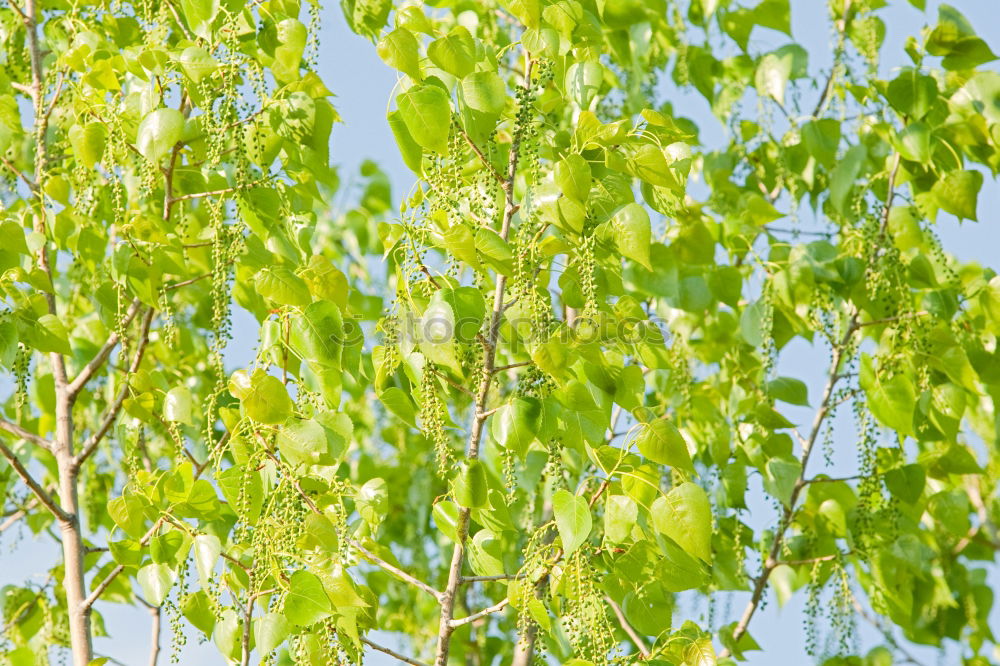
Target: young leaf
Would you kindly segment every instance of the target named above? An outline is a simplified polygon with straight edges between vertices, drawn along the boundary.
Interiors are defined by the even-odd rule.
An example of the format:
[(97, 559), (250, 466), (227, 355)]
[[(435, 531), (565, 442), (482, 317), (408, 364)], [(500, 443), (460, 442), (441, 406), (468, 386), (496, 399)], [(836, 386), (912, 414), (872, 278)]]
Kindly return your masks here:
[(706, 562), (710, 562), (712, 557), (711, 547), (712, 523), (711, 506), (707, 495), (701, 487), (691, 482), (685, 482), (672, 489), (667, 494), (656, 499), (651, 508), (653, 524), (656, 530), (670, 538), (688, 553)]
[(451, 117), (451, 108), (448, 96), (440, 87), (430, 84), (417, 84), (397, 97), (397, 105), (402, 119), (409, 134), (417, 144), (428, 150), (443, 154), (447, 151)]
[(675, 426), (669, 421), (665, 419), (657, 419), (652, 422), (643, 426), (636, 438), (637, 447), (643, 456), (659, 464), (668, 465), (693, 473), (694, 469), (686, 442)]
[(174, 146), (181, 138), (183, 132), (185, 121), (183, 114), (176, 109), (160, 108), (148, 113), (139, 125), (137, 133), (136, 146), (141, 154), (150, 162), (159, 163), (160, 159), (169, 153)]
[(561, 538), (564, 552), (568, 555), (575, 551), (587, 540), (592, 528), (592, 519), (587, 502), (583, 497), (575, 495), (561, 488), (553, 494), (552, 503), (554, 516), (559, 534)]

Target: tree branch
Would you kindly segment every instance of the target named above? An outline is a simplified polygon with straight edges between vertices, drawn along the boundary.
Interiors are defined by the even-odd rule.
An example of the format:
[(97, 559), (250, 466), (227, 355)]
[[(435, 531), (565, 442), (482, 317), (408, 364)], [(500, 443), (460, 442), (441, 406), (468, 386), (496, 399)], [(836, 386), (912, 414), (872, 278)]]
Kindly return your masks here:
[[(81, 604), (84, 611), (90, 609), (93, 605), (121, 572), (125, 569), (125, 565), (117, 565), (92, 591)], [(145, 546), (163, 523), (162, 517), (155, 521), (153, 525), (140, 540), (140, 545)]]
[(92, 455), (103, 438), (114, 423), (128, 394), (130, 388), (128, 382), (129, 376), (137, 371), (141, 363), (148, 341), (151, 324), (155, 314), (154, 308), (149, 308), (144, 316), (139, 340), (132, 362), (124, 379), (123, 384), (111, 405), (107, 409), (97, 430), (86, 442), (77, 456), (73, 460), (73, 468), (77, 469)]
[(605, 595), (605, 600), (613, 612), (622, 628), (638, 649), (643, 660), (647, 659), (651, 656), (649, 650), (645, 642), (628, 621), (618, 603), (613, 600), (610, 596)]
[(374, 649), (390, 656), (404, 663), (414, 666), (427, 666), (425, 663), (399, 653), (389, 648), (376, 643), (372, 641), (365, 636), (361, 636), (361, 641), (365, 644)]
[(501, 611), (509, 605), (509, 598), (504, 598), (500, 602), (468, 616), (458, 619), (452, 619), (450, 622), (451, 627), (454, 629), (473, 622), (488, 615)]
[(15, 453), (0, 440), (0, 452), (17, 474), (33, 493), (40, 503), (48, 509), (59, 521), (64, 523), (72, 521), (73, 517), (66, 513), (35, 479), (17, 457)]
[[(506, 276), (499, 274), (496, 280), (492, 312), (486, 337), (483, 341), (484, 351), (484, 372), (475, 403), (475, 412), (468, 441), (466, 456), (469, 460), (478, 458), (481, 438), (487, 417), (483, 414), (487, 405), (493, 378), (500, 324), (502, 320), (506, 282)], [(456, 540), (450, 564), (447, 583), (441, 597), (441, 606), (435, 666), (448, 666), (451, 636), (454, 630), (452, 624), (456, 595), (461, 581), (471, 513), (469, 509), (463, 507), (459, 511), (456, 523)], [(519, 161), (521, 134), (516, 133), (509, 150), (510, 156), (506, 178), (501, 180), (506, 202), (499, 235), (505, 242), (508, 238), (512, 221), (519, 207), (514, 198), (514, 186)], [(535, 61), (529, 59), (525, 71), (524, 87), (531, 86), (531, 71)]]
[(52, 450), (52, 442), (38, 435), (33, 433), (14, 423), (0, 419), (0, 429), (30, 442), (47, 450)]
[[(74, 400), (85, 385), (93, 376), (110, 355), (121, 339), (117, 331), (112, 334), (94, 357), (67, 386), (67, 390), (70, 400)], [(123, 330), (130, 325), (141, 307), (141, 301), (137, 298), (132, 301), (121, 326)]]
[(505, 179), (489, 160), (467, 132), (463, 126), (459, 125), (459, 130), (465, 140), (482, 163), (502, 187), (505, 183)]
[(442, 593), (408, 573), (378, 557), (362, 546), (360, 543), (353, 539), (347, 539), (349, 543), (362, 554), (365, 558), (394, 576), (399, 579), (412, 585), (428, 593), (437, 600), (441, 599)]

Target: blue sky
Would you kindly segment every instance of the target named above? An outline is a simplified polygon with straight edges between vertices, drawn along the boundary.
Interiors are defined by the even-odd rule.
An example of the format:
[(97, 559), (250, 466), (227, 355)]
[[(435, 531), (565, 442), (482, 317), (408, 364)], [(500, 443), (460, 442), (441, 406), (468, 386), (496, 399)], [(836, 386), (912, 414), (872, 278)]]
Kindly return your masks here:
[[(342, 182), (347, 186), (363, 159), (373, 159), (388, 173), (397, 196), (413, 184), (413, 174), (402, 164), (384, 118), (396, 79), (395, 74), (379, 60), (372, 45), (348, 31), (336, 2), (329, 2), (323, 13), (323, 27), (320, 42), (320, 72), (328, 87), (336, 93), (335, 104), (345, 122), (333, 130), (331, 159), (341, 167)], [(805, 655), (802, 616), (804, 595), (800, 594), (782, 610), (773, 602), (755, 617), (750, 631), (766, 651), (752, 654), (751, 666), (788, 666), (812, 663)], [(937, 228), (946, 248), (960, 258), (988, 264), (996, 261), (1000, 235), (991, 213), (998, 208), (1000, 189), (989, 181), (979, 199), (980, 223), (962, 223), (942, 217)], [(96, 640), (96, 651), (129, 665), (146, 663), (150, 620), (145, 610), (102, 603), (98, 605), (113, 636)], [(885, 76), (906, 60), (901, 47), (907, 35), (918, 34), (922, 25), (935, 19), (938, 2), (929, 0), (926, 15), (902, 0), (891, 0), (892, 7), (879, 13), (887, 23), (887, 40), (881, 74)], [(40, 561), (46, 567), (58, 557), (57, 547), (48, 537), (35, 542), (29, 535), (17, 543), (8, 532), (0, 544), (4, 564), (0, 584), (17, 583), (38, 575)], [(808, 46), (829, 44), (829, 30), (825, 3), (820, 0), (792, 0), (793, 31), (795, 40)], [(798, 377), (809, 384), (811, 396), (818, 394), (827, 352), (804, 344), (794, 344), (782, 358), (778, 373)], [(702, 127), (702, 141), (717, 146), (723, 137), (701, 96), (671, 89), (665, 91), (667, 98)], [(997, 52), (1000, 48), (996, 0), (958, 0), (953, 2)], [(238, 335), (227, 355), (232, 368), (251, 359), (257, 323), (244, 313), (234, 328)], [(194, 629), (187, 632), (191, 641), (182, 654), (181, 663), (211, 665), (224, 663), (212, 644), (197, 645)], [(838, 441), (833, 469), (854, 469), (853, 441)], [(789, 38), (766, 30), (755, 33), (752, 47), (764, 50), (783, 45)], [(745, 594), (717, 603), (716, 614), (736, 619), (745, 602)], [(773, 508), (761, 503), (750, 521), (756, 528), (774, 521)], [(812, 70), (828, 66), (830, 55), (820, 47), (810, 52)], [(679, 614), (698, 617), (706, 607), (682, 603)], [(397, 663), (377, 653), (364, 661), (374, 666)], [(864, 645), (873, 645), (876, 638), (870, 630), (862, 627), (860, 636)], [(170, 659), (167, 622), (162, 640), (165, 651), (161, 664)], [(929, 664), (937, 662), (936, 657), (927, 651), (913, 650)], [(805, 411), (798, 415), (804, 421), (811, 415)], [(954, 653), (944, 663), (955, 663)]]

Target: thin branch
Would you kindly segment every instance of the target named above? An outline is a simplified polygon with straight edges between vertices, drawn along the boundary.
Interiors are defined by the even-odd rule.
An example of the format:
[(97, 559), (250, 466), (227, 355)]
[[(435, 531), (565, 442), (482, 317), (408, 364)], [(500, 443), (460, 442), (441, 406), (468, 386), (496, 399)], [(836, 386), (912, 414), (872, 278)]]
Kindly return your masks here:
[(17, 457), (15, 453), (0, 440), (0, 452), (17, 474), (33, 493), (40, 503), (44, 506), (61, 522), (68, 523), (73, 520), (73, 516), (67, 514), (33, 477)]
[(850, 555), (852, 551), (849, 551), (845, 553), (840, 553), (840, 552), (827, 555), (795, 560), (784, 560), (776, 562), (775, 566), (781, 565), (792, 566), (800, 566), (835, 560), (845, 556)]
[(481, 618), (494, 613), (500, 612), (509, 605), (509, 598), (504, 598), (500, 602), (468, 616), (458, 619), (454, 619), (450, 620), (450, 627), (456, 628), (473, 622)]
[[(125, 565), (117, 565), (92, 591), (81, 604), (82, 610), (85, 611), (91, 608), (104, 592), (125, 568)], [(155, 521), (153, 525), (140, 540), (140, 545), (145, 546), (163, 523), (162, 517)]]
[(928, 316), (930, 313), (926, 311), (917, 311), (919, 312), (906, 313), (896, 316), (889, 317), (858, 323), (859, 327), (864, 327), (877, 326), (896, 322), (902, 320)]
[(47, 450), (51, 450), (52, 446), (51, 442), (43, 437), (31, 432), (16, 424), (0, 418), (0, 429), (30, 442)]
[(3, 163), (15, 176), (20, 178), (29, 188), (34, 193), (38, 193), (38, 185), (5, 157), (0, 154), (0, 159)]
[(505, 179), (489, 160), (463, 127), (459, 124), (459, 130), (463, 137), (482, 163), (502, 187), (505, 183)]
[(32, 496), (28, 503), (27, 502), (23, 508), (20, 508), (9, 514), (6, 518), (3, 523), (0, 523), (0, 533), (4, 532), (19, 522), (38, 501), (37, 497)]
[[(492, 312), (486, 336), (482, 341), (484, 349), (484, 372), (475, 403), (475, 416), (472, 423), (466, 449), (466, 457), (471, 460), (478, 459), (481, 439), (487, 418), (479, 416), (486, 408), (492, 383), (500, 325), (502, 320), (507, 277), (501, 274), (496, 277)], [(448, 666), (451, 637), (454, 631), (452, 624), (457, 593), (461, 581), (471, 513), (469, 509), (462, 507), (456, 521), (456, 538), (448, 571), (448, 579), (440, 601), (441, 606), (435, 662), (435, 666)], [(515, 193), (514, 186), (519, 161), (521, 135), (517, 134), (510, 145), (507, 176), (501, 180), (501, 186), (505, 194), (505, 207), (499, 235), (501, 239), (507, 241), (513, 218), (519, 208), (514, 198)], [(525, 70), (524, 87), (531, 85), (531, 73), (534, 61), (529, 58)]]
[(531, 365), (533, 361), (525, 361), (521, 362), (517, 362), (493, 368), (493, 373), (495, 374), (520, 367)]
[(360, 543), (353, 539), (348, 539), (348, 542), (364, 556), (368, 560), (399, 579), (412, 585), (426, 592), (436, 599), (440, 600), (441, 596), (441, 592), (397, 567), (387, 562), (365, 548)]
[(472, 398), (475, 398), (475, 394), (466, 387), (437, 370), (426, 365), (425, 369), (447, 382), (447, 383), (461, 392)]
[(74, 469), (78, 469), (94, 452), (101, 441), (115, 422), (130, 389), (128, 381), (130, 375), (137, 371), (141, 363), (148, 341), (151, 324), (155, 314), (154, 308), (149, 308), (144, 316), (139, 339), (132, 362), (124, 379), (123, 384), (111, 405), (107, 409), (97, 430), (86, 442), (79, 453), (74, 459), (72, 464)]
[(462, 584), (480, 582), (490, 582), (516, 580), (522, 579), (526, 577), (522, 572), (518, 574), (507, 574), (487, 576), (464, 576), (460, 579)]
[(264, 180), (259, 180), (252, 183), (239, 185), (211, 191), (187, 194), (169, 198), (171, 203), (177, 202), (215, 196), (220, 196), (251, 188), (268, 182)]
[[(805, 477), (806, 468), (815, 443), (825, 419), (831, 410), (831, 403), (836, 385), (840, 377), (838, 371), (851, 339), (858, 328), (859, 313), (856, 311), (851, 317), (842, 339), (834, 348), (821, 403), (814, 418), (809, 436), (802, 444), (802, 453), (800, 459), (800, 471), (787, 504), (784, 509), (773, 543), (763, 565), (760, 575), (756, 578), (751, 598), (733, 631), (732, 640), (736, 642), (747, 632), (750, 622), (760, 604), (770, 576), (777, 564), (784, 541), (785, 533), (791, 524), (797, 499), (806, 486)], [(728, 657), (732, 653), (725, 647), (719, 654), (720, 658)]]
[(628, 621), (618, 603), (613, 600), (610, 596), (605, 595), (605, 600), (612, 610), (622, 628), (638, 649), (643, 660), (647, 659), (651, 656), (648, 648), (645, 642)]
[(160, 644), (161, 622), (161, 607), (151, 604), (140, 596), (135, 597), (145, 606), (150, 614), (151, 618), (150, 652), (149, 661), (149, 666), (157, 666), (159, 654), (161, 649)]
[(20, 17), (27, 25), (33, 23), (20, 7), (16, 4), (15, 0), (8, 0), (8, 4)]
[(427, 666), (429, 665), (415, 659), (399, 653), (389, 648), (376, 643), (372, 641), (365, 636), (361, 636), (361, 642), (378, 651), (386, 654), (404, 663), (414, 666)]
[[(85, 385), (93, 376), (110, 355), (122, 338), (116, 330), (108, 339), (91, 361), (87, 363), (74, 380), (69, 383), (66, 388), (70, 401), (74, 400)], [(135, 298), (132, 302), (121, 325), (122, 330), (129, 326), (141, 307), (141, 299)]]

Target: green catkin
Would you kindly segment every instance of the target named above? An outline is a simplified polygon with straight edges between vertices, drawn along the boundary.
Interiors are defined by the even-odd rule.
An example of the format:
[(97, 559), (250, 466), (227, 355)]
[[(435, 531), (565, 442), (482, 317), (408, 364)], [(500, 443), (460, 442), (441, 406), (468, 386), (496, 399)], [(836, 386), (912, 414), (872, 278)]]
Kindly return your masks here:
[(438, 391), (437, 380), (434, 373), (437, 369), (434, 363), (427, 361), (421, 380), (420, 421), (423, 434), (433, 446), (438, 474), (443, 477), (450, 473), (454, 457), (450, 442), (450, 438), (445, 428), (447, 409)]
[(822, 593), (824, 585), (820, 581), (820, 571), (822, 563), (817, 561), (812, 566), (810, 572), (810, 579), (808, 585), (808, 593), (804, 611), (805, 646), (806, 654), (816, 657), (818, 653), (818, 632), (817, 621), (822, 613)]
[(32, 356), (32, 352), (25, 344), (18, 342), (15, 356), (13, 369), (15, 378), (15, 397), (14, 399), (16, 414), (19, 421), (23, 416), (23, 411), (28, 399), (28, 386), (30, 378), (30, 368)]

